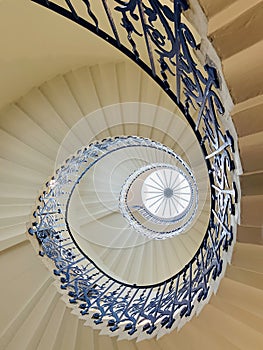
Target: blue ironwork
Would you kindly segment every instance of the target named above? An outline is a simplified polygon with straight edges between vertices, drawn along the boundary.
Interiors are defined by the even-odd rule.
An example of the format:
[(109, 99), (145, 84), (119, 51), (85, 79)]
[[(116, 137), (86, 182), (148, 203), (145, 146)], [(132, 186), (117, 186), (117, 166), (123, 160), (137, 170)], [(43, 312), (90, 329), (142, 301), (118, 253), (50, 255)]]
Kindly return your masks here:
[[(31, 0), (54, 11), (86, 28), (119, 49), (150, 75), (181, 109), (195, 133), (206, 160), (211, 184), (211, 201), (212, 205), (210, 219), (203, 242), (193, 258), (177, 275), (157, 285), (149, 286), (131, 286), (117, 281), (104, 273), (90, 260), (85, 257), (68, 238), (63, 216), (65, 209), (56, 199), (62, 195), (68, 196), (67, 186), (79, 178), (71, 179), (70, 174), (75, 173), (77, 167), (88, 159), (96, 159), (102, 151), (100, 144), (80, 151), (77, 155), (67, 161), (56, 173), (39, 199), (39, 204), (34, 214), (35, 220), (28, 232), (36, 235), (41, 247), (40, 255), (45, 255), (52, 259), (56, 267), (54, 273), (61, 277), (61, 288), (69, 291), (70, 303), (78, 303), (83, 315), (90, 313), (96, 325), (106, 320), (109, 328), (113, 333), (120, 329), (131, 335), (138, 330), (150, 334), (156, 331), (157, 325), (170, 329), (176, 320), (190, 316), (193, 312), (194, 306), (207, 298), (214, 282), (221, 274), (225, 255), (233, 243), (233, 231), (232, 222), (237, 201), (236, 185), (233, 179), (234, 164), (232, 152), (234, 154), (233, 139), (228, 130), (223, 130), (220, 119), (224, 114), (224, 107), (218, 93), (220, 86), (218, 75), (215, 68), (207, 64), (200, 69), (194, 53), (200, 48), (187, 25), (181, 21), (182, 13), (188, 9), (187, 0), (174, 0), (172, 9), (158, 0), (117, 0), (111, 1), (101, 0), (105, 13), (96, 13), (96, 4), (99, 0), (92, 1), (82, 0), (87, 13), (85, 18), (79, 14), (74, 1), (65, 0), (66, 8), (53, 1), (43, 0)], [(107, 34), (100, 28), (101, 16), (106, 16), (112, 32)], [(146, 58), (140, 51), (138, 42), (144, 40), (147, 54)], [(127, 42), (121, 42), (120, 37), (123, 30), (127, 36)], [(196, 121), (193, 117), (198, 114)]]

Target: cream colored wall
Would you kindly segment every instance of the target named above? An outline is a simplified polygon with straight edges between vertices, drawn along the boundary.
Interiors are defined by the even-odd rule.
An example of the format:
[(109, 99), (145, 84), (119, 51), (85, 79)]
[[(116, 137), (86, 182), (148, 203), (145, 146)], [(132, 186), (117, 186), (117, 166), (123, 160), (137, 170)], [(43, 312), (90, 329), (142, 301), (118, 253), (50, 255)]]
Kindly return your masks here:
[(36, 87), (57, 75), (82, 66), (125, 59), (117, 50), (113, 50), (111, 46), (91, 33), (87, 30), (29, 0), (1, 0), (0, 6), (0, 109), (8, 103), (17, 99), (28, 92), (32, 87)]

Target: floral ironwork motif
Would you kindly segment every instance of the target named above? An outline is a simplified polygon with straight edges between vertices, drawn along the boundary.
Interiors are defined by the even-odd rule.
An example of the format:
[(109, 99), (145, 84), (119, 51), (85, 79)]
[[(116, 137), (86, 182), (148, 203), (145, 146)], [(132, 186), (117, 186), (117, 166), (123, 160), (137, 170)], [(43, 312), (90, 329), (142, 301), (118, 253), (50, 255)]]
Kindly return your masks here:
[[(86, 10), (86, 17), (81, 16), (75, 5), (75, 1), (65, 0), (65, 6), (49, 0), (31, 0), (68, 18), (95, 33), (128, 56), (150, 75), (181, 109), (195, 133), (206, 160), (211, 184), (212, 205), (210, 219), (203, 242), (193, 258), (180, 273), (168, 280), (156, 285), (144, 287), (126, 285), (115, 280), (98, 269), (96, 265), (81, 254), (67, 235), (67, 229), (64, 224), (65, 207), (56, 200), (62, 195), (68, 196), (68, 189), (78, 178), (79, 168), (84, 161), (95, 159), (101, 154), (103, 145), (98, 144), (83, 150), (67, 161), (47, 184), (45, 190), (39, 199), (39, 204), (34, 214), (35, 220), (28, 232), (36, 236), (41, 246), (40, 254), (52, 259), (56, 267), (54, 273), (61, 278), (61, 288), (69, 291), (70, 303), (77, 303), (83, 315), (89, 314), (97, 325), (106, 322), (111, 332), (127, 331), (130, 336), (139, 331), (148, 334), (156, 334), (162, 328), (176, 327), (186, 318), (193, 314), (215, 288), (215, 284), (221, 274), (232, 247), (234, 238), (233, 226), (237, 196), (236, 186), (233, 179), (234, 165), (233, 157), (234, 149), (232, 136), (228, 130), (223, 130), (221, 119), (224, 114), (224, 107), (219, 95), (220, 85), (218, 74), (214, 67), (207, 64), (201, 67), (194, 54), (200, 47), (186, 23), (182, 23), (182, 15), (188, 8), (187, 0), (174, 0), (170, 7), (157, 0), (100, 0), (106, 13), (96, 13), (96, 4), (99, 0), (91, 1), (83, 0), (83, 5)], [(106, 16), (112, 32), (107, 33), (100, 28), (101, 16)], [(123, 30), (127, 37), (127, 41), (121, 42), (120, 37)], [(144, 41), (146, 50), (140, 52), (139, 48)]]

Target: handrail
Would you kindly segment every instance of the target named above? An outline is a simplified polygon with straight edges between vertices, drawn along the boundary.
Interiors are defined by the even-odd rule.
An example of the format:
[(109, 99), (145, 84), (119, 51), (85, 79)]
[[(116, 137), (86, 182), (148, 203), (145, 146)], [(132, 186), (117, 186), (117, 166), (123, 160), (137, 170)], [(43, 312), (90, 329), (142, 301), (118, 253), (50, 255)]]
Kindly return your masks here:
[[(206, 64), (202, 67), (196, 58), (195, 52), (199, 50), (199, 46), (187, 25), (182, 22), (182, 13), (189, 8), (187, 0), (174, 0), (172, 8), (158, 0), (98, 0), (92, 1), (82, 0), (86, 15), (75, 6), (75, 1), (65, 0), (65, 7), (57, 4), (55, 0), (31, 0), (79, 24), (100, 37), (122, 52), (135, 62), (152, 77), (182, 111), (189, 124), (194, 131), (204, 155), (211, 184), (211, 215), (204, 239), (198, 251), (189, 264), (173, 278), (159, 285), (140, 288), (121, 284), (98, 271), (94, 265), (89, 271), (90, 261), (82, 272), (76, 261), (83, 261), (83, 257), (61, 244), (63, 233), (53, 229), (60, 221), (58, 208), (53, 199), (62, 189), (61, 185), (55, 192), (51, 182), (55, 179), (68, 179), (67, 171), (72, 167), (76, 168), (76, 162), (87, 157), (87, 149), (82, 150), (57, 171), (55, 177), (48, 184), (40, 199), (42, 204), (35, 213), (36, 218), (41, 217), (40, 223), (34, 222), (28, 232), (36, 235), (41, 246), (41, 255), (45, 254), (54, 261), (57, 267), (54, 274), (65, 276), (61, 278), (62, 288), (70, 291), (71, 303), (81, 302), (82, 316), (92, 311), (95, 324), (103, 323), (106, 318), (111, 331), (116, 331), (123, 325), (123, 330), (132, 336), (137, 330), (151, 334), (157, 331), (157, 323), (168, 329), (172, 327), (176, 320), (190, 316), (197, 303), (203, 303), (213, 290), (214, 281), (220, 277), (234, 241), (233, 224), (236, 204), (238, 200), (236, 186), (234, 179), (234, 153), (233, 138), (228, 130), (224, 131), (220, 120), (224, 114), (224, 107), (219, 95), (220, 85), (217, 70), (213, 66)], [(112, 31), (108, 33), (100, 26), (106, 18)], [(53, 254), (59, 252), (61, 258), (64, 252), (71, 255), (63, 260), (54, 259)], [(45, 213), (48, 204), (58, 217)], [(105, 12), (96, 12), (96, 5), (100, 1)], [(43, 223), (47, 226), (39, 228)], [(144, 45), (143, 49), (141, 43), (143, 39)], [(122, 41), (125, 33), (126, 39)]]

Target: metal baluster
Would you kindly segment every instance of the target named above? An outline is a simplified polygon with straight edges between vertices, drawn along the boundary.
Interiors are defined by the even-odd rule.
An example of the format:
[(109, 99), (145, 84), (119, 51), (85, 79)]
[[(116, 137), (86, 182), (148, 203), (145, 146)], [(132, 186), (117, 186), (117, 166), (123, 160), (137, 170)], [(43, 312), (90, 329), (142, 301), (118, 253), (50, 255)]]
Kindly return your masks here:
[[(147, 297), (146, 297), (144, 302), (139, 313), (138, 314), (137, 318), (135, 322), (135, 326), (134, 324), (132, 328), (128, 333), (129, 335), (133, 335), (136, 331), (137, 330), (136, 325), (140, 324), (139, 323), (140, 316), (141, 318), (143, 314), (143, 311), (145, 307), (152, 292), (153, 288), (150, 288), (149, 292), (148, 293)], [(145, 288), (142, 294), (143, 294), (147, 291), (146, 290)]]
[(175, 40), (176, 60), (176, 72), (175, 76), (176, 80), (176, 91), (177, 103), (180, 103), (181, 85), (180, 61), (181, 54), (180, 51), (180, 30), (181, 10), (181, 6), (179, 2), (178, 1), (174, 1), (174, 22)]
[(67, 4), (75, 19), (78, 19), (79, 18), (70, 0), (65, 0)]
[[(121, 314), (119, 318), (119, 322), (117, 323), (121, 323), (122, 321), (123, 316), (126, 314), (128, 309), (135, 297), (139, 290), (138, 288), (131, 288), (129, 292), (128, 293), (132, 292), (131, 291), (135, 289), (135, 291), (132, 296), (129, 300), (128, 304), (127, 305)], [(120, 326), (116, 325), (110, 328), (113, 332), (114, 331)]]
[(143, 29), (146, 46), (149, 58), (152, 71), (154, 78), (156, 75), (156, 73), (154, 61), (152, 49), (149, 41), (148, 32), (145, 17), (143, 7), (142, 0), (136, 0), (138, 1), (138, 5), (140, 17)]
[(108, 5), (107, 0), (102, 0), (103, 5), (109, 21), (110, 23), (111, 28), (115, 37), (118, 47), (122, 46), (121, 45), (117, 29), (113, 19), (111, 11)]

